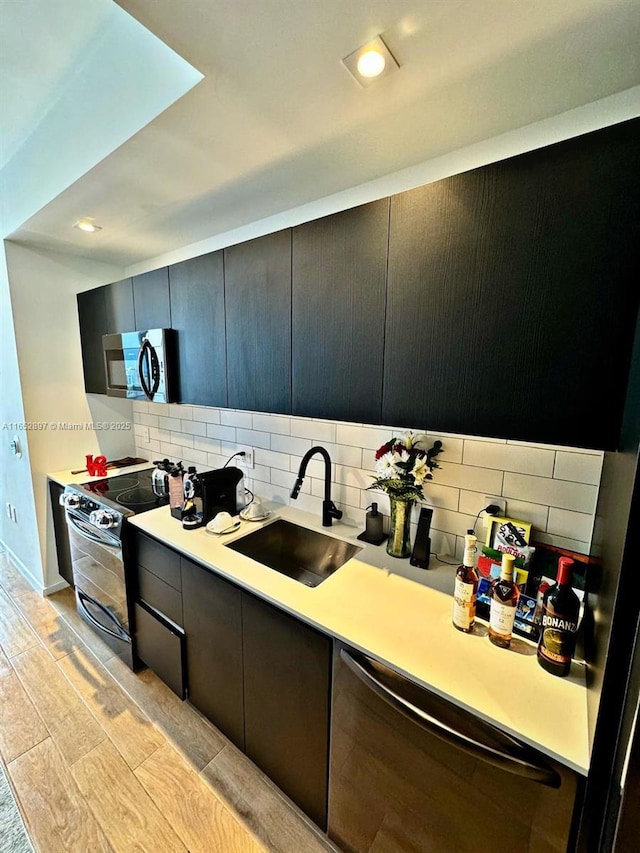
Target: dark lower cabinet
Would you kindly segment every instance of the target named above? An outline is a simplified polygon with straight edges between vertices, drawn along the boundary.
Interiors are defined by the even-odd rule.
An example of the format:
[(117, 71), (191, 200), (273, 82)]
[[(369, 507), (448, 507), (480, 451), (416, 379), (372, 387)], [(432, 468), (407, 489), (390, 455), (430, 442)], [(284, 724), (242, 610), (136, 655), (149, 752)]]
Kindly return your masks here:
[(181, 561), (184, 625), (187, 637), (187, 664), (189, 701), (240, 748), (244, 750), (244, 728), (242, 662), (242, 618), (240, 589), (183, 557)]
[(64, 491), (64, 487), (53, 480), (49, 480), (49, 491), (51, 503), (56, 552), (59, 573), (70, 586), (74, 586), (71, 554), (67, 529), (65, 509), (59, 503), (60, 496)]
[(162, 618), (161, 614), (155, 612), (141, 603), (134, 603), (135, 621), (135, 634), (136, 652), (141, 661), (154, 671), (168, 687), (181, 698), (185, 699), (185, 635), (183, 630), (174, 624)]
[(331, 641), (327, 636), (251, 595), (242, 593), (245, 731), (245, 752), (323, 831), (327, 824), (327, 801), (330, 691), (331, 669)]

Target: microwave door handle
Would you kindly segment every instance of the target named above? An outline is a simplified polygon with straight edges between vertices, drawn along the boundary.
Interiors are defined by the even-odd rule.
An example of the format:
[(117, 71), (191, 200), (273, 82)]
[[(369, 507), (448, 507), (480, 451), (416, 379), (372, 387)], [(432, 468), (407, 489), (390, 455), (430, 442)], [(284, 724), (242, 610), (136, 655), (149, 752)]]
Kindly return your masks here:
[(147, 341), (149, 348), (150, 372), (152, 384), (151, 391), (151, 395), (150, 399), (153, 399), (158, 390), (160, 383), (160, 365), (158, 356), (155, 348)]
[(340, 651), (340, 658), (359, 679), (386, 703), (424, 730), (471, 756), (511, 773), (553, 788), (558, 788), (561, 784), (560, 773), (543, 764), (537, 764), (520, 755), (497, 749), (449, 726), (446, 722), (433, 716), (378, 680), (370, 663), (364, 656), (358, 655), (357, 659), (343, 647)]
[[(143, 368), (146, 358), (148, 367), (150, 368), (150, 357), (149, 352), (152, 348), (148, 340), (143, 340), (143, 341), (138, 354), (138, 372), (140, 385), (147, 399), (153, 401), (153, 391), (146, 381)], [(151, 376), (151, 369), (149, 369), (149, 373)]]
[[(119, 640), (131, 642), (131, 638), (120, 626), (113, 614), (104, 606), (80, 590), (76, 589), (78, 601), (86, 618), (99, 630)], [(97, 608), (105, 614), (116, 625), (117, 631), (111, 630), (97, 620), (91, 613), (87, 607), (87, 602)]]

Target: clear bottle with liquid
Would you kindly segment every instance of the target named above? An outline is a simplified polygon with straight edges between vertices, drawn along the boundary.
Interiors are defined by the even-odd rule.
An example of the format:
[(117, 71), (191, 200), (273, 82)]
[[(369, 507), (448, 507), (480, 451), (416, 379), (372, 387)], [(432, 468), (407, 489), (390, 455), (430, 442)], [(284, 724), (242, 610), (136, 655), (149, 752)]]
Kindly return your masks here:
[(494, 580), (490, 589), (490, 621), (488, 634), (491, 642), (496, 645), (503, 648), (510, 648), (517, 603), (519, 595), (519, 590), (514, 580), (514, 568), (515, 556), (503, 553), (500, 577)]
[(465, 537), (465, 547), (463, 561), (456, 571), (452, 620), (453, 626), (462, 632), (471, 633), (474, 625), (476, 609), (476, 599), (479, 579), (475, 566), (476, 537), (471, 529)]

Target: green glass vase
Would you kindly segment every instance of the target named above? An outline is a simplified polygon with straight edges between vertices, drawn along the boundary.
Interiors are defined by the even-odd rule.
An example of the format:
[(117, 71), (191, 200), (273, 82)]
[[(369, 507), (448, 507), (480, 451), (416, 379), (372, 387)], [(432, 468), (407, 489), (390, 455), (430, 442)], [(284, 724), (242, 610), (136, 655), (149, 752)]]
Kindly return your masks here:
[(390, 501), (390, 518), (389, 533), (386, 550), (389, 555), (398, 558), (406, 558), (411, 554), (410, 535), (410, 528), (411, 510), (415, 501), (400, 498), (389, 495)]

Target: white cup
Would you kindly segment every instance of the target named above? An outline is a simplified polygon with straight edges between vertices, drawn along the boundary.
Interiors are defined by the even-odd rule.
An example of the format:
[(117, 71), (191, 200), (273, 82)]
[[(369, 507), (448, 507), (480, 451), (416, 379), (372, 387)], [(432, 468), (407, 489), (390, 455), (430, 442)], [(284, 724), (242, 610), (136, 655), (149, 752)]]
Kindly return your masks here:
[(234, 519), (228, 512), (224, 511), (218, 513), (210, 523), (210, 529), (215, 533), (222, 533), (234, 526)]
[(265, 513), (263, 505), (259, 498), (255, 497), (252, 502), (248, 505), (244, 511), (245, 517), (250, 519), (254, 518), (258, 518), (263, 517)]

